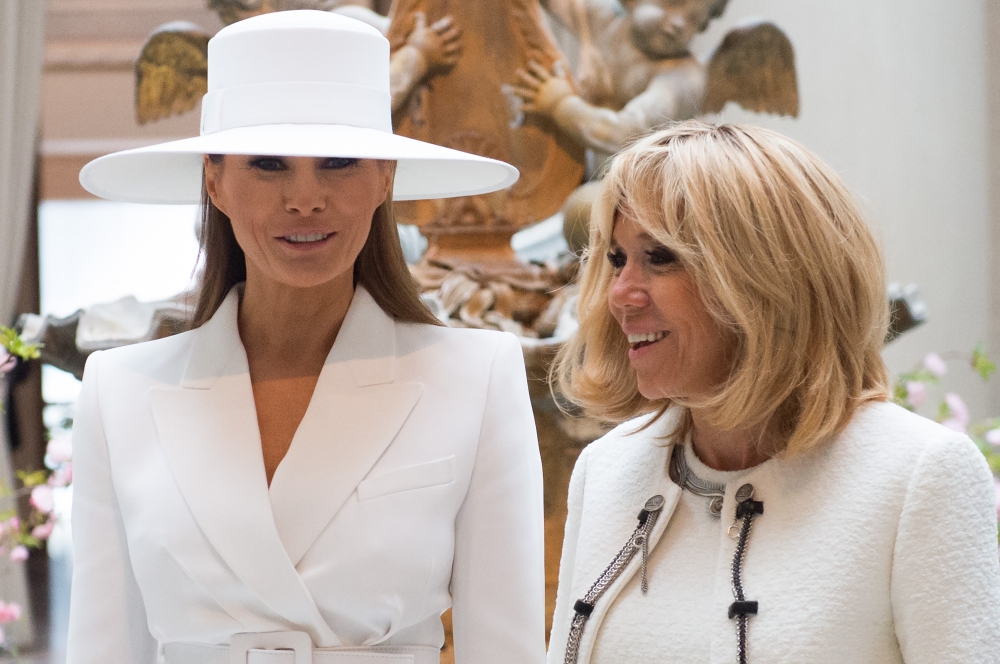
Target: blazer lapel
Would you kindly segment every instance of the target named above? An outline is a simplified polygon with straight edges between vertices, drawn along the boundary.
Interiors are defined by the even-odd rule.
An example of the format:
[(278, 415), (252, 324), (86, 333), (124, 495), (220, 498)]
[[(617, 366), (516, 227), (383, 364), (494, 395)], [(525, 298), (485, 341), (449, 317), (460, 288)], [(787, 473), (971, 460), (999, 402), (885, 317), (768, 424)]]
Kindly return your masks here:
[(350, 308), (317, 383), (311, 402), (288, 451), (272, 478), (270, 500), (278, 533), (292, 564), (297, 564), (389, 446), (421, 396), (423, 387), (418, 383), (394, 384), (395, 360), (395, 323), (359, 285)]
[(239, 338), (237, 326), (238, 292), (234, 288), (213, 318), (194, 333), (194, 346), (180, 388), (153, 388), (148, 396), (157, 431), (175, 481), (203, 534), (234, 573), (279, 617), (310, 632), (316, 645), (341, 645), (322, 617), (284, 549), (274, 523), (268, 493), (254, 400), (245, 353)]
[[(578, 540), (588, 542), (586, 559), (579, 559), (574, 574), (574, 590), (579, 596), (572, 599), (581, 599), (622, 548), (638, 524), (638, 513), (651, 496), (662, 495), (664, 504), (649, 537), (649, 551), (653, 550), (666, 528), (682, 491), (669, 477), (667, 465), (673, 445), (665, 445), (661, 437), (674, 426), (673, 413), (668, 413), (648, 429), (621, 442), (632, 447), (625, 453), (591, 462), (586, 478), (587, 494), (592, 500), (583, 506), (583, 513), (592, 515), (581, 527)], [(580, 652), (590, 652), (603, 619), (623, 588), (641, 567), (641, 553), (637, 553), (619, 576), (607, 589), (596, 603), (581, 640)], [(657, 584), (654, 576), (649, 581), (650, 585)]]

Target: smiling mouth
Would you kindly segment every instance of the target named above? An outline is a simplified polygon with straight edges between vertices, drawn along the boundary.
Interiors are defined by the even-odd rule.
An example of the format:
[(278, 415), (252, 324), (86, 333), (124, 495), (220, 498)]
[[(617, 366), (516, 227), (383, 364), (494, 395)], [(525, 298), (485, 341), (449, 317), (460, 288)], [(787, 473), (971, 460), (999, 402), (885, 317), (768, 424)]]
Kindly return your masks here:
[(323, 241), (332, 235), (334, 233), (315, 233), (313, 234), (287, 235), (282, 237), (284, 241), (294, 244), (299, 244)]
[(642, 334), (631, 334), (626, 336), (632, 350), (636, 350), (643, 347), (648, 346), (661, 340), (667, 336), (670, 332), (664, 331), (659, 332)]

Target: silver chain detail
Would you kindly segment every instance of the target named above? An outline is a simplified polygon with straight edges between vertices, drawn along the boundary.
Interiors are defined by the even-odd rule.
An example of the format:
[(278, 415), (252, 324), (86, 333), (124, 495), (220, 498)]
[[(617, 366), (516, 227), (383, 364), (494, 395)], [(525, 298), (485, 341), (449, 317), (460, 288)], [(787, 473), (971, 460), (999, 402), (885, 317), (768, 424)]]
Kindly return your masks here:
[(579, 647), (585, 625), (595, 604), (609, 587), (621, 574), (638, 551), (642, 553), (641, 578), (641, 589), (644, 594), (648, 591), (647, 569), (649, 537), (665, 501), (662, 496), (657, 495), (647, 501), (639, 516), (640, 523), (621, 549), (591, 587), (582, 600), (576, 603), (575, 614), (571, 623), (564, 658), (564, 664), (576, 664), (579, 656)]

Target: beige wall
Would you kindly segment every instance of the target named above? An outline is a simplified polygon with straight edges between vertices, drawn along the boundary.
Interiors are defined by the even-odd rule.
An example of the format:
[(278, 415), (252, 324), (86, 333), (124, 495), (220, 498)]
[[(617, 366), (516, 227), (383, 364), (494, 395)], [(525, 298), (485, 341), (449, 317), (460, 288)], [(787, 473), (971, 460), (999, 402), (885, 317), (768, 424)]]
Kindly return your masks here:
[(205, 8), (206, 0), (48, 0), (46, 22), (46, 61), (42, 84), (41, 125), (41, 185), (43, 198), (90, 198), (75, 180), (81, 166), (92, 158), (113, 150), (193, 135), (198, 132), (198, 115), (194, 113), (141, 127), (134, 120), (134, 63), (148, 34), (161, 24), (177, 20), (191, 21), (213, 33), (222, 26), (216, 15)]
[[(985, 52), (988, 93), (988, 119), (989, 171), (988, 188), (990, 199), (989, 225), (990, 229), (990, 287), (991, 291), (990, 346), (995, 349), (1000, 349), (1000, 259), (1000, 186), (1000, 3), (987, 1), (985, 21)], [(1000, 380), (991, 389), (991, 400), (994, 412), (1000, 410)]]
[[(698, 41), (701, 51), (714, 47), (727, 29), (746, 17), (759, 16), (775, 21), (790, 35), (796, 49), (802, 104), (801, 118), (795, 120), (756, 116), (731, 107), (721, 117), (727, 121), (754, 122), (794, 136), (834, 166), (866, 205), (887, 249), (889, 280), (918, 283), (929, 310), (929, 323), (892, 344), (884, 354), (894, 373), (908, 368), (929, 351), (966, 351), (990, 336), (991, 273), (991, 229), (1000, 217), (1000, 202), (994, 201), (992, 218), (989, 181), (998, 182), (998, 164), (990, 162), (990, 138), (1000, 146), (1000, 117), (989, 118), (986, 17), (989, 3), (993, 94), (1000, 90), (996, 63), (1000, 12), (990, 0), (840, 0), (836, 2), (803, 2), (799, 0), (732, 0), (728, 12)], [(987, 391), (972, 373), (955, 363), (947, 384), (967, 399), (975, 414), (985, 415), (988, 407)], [(992, 338), (994, 352), (1000, 351), (1000, 331)], [(1000, 401), (993, 399), (992, 411), (1000, 415)]]

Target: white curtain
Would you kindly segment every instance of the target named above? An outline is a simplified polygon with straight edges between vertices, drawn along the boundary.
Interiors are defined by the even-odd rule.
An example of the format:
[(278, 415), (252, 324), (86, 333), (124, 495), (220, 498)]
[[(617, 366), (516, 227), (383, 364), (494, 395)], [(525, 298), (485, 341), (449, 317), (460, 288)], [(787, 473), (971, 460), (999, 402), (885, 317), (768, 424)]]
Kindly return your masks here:
[[(0, 0), (0, 324), (9, 325), (16, 314), (14, 310), (31, 206), (37, 124), (44, 43), (45, 0)], [(23, 567), (8, 567), (13, 571), (0, 575), (0, 600), (18, 602), (26, 612), (21, 621), (4, 626), (9, 642), (23, 645), (32, 642), (33, 632)], [(6, 427), (0, 426), (0, 477), (9, 487), (13, 486)], [(6, 390), (0, 390), (0, 398), (6, 399)]]

